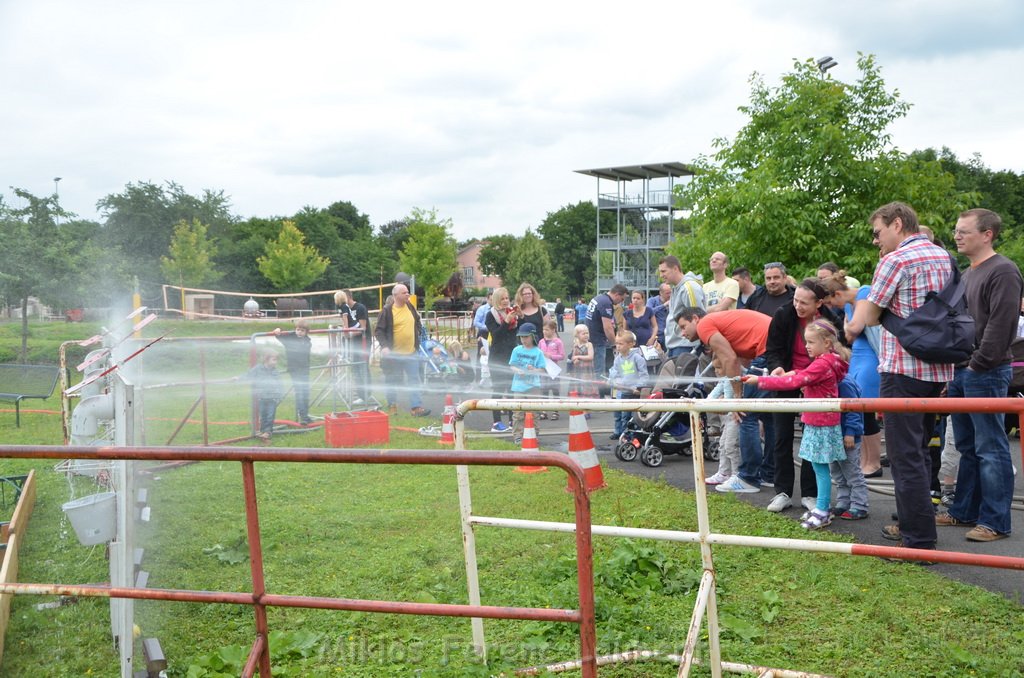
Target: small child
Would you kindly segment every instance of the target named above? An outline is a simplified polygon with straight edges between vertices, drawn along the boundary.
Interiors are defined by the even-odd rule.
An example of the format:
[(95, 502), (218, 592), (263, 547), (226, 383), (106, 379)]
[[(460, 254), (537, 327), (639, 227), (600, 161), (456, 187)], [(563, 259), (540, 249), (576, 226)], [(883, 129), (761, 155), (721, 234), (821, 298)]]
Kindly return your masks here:
[[(557, 321), (553, 319), (545, 320), (543, 331), (545, 337), (539, 341), (539, 347), (545, 355), (546, 359), (559, 366), (565, 358), (565, 352), (562, 340), (558, 337), (557, 328)], [(543, 395), (552, 398), (558, 398), (560, 394), (560, 379), (556, 377), (545, 376), (541, 378)], [(556, 410), (549, 415), (541, 411), (538, 418), (543, 419), (559, 420), (559, 414)]]
[[(738, 472), (741, 458), (738, 437), (739, 425), (732, 413), (722, 413), (722, 431), (719, 440), (719, 467), (715, 474), (705, 479), (706, 485), (717, 485), (723, 483), (733, 475)], [(707, 399), (730, 399), (736, 397), (733, 386), (734, 382), (727, 379), (721, 379), (708, 395)], [(717, 377), (721, 378), (725, 377), (725, 366), (717, 356), (711, 360)]]
[(278, 354), (270, 349), (264, 349), (260, 356), (260, 362), (249, 370), (248, 379), (252, 384), (254, 400), (256, 400), (259, 419), (259, 432), (256, 437), (264, 441), (270, 441), (276, 415), (277, 406), (284, 396), (284, 390), (282, 382), (277, 372)]
[[(861, 440), (864, 430), (864, 418), (861, 412), (842, 412), (843, 443), (846, 453), (846, 460), (831, 462), (831, 476), (836, 488), (836, 499), (833, 514), (844, 520), (859, 520), (868, 517), (868, 489), (860, 463)], [(861, 398), (861, 392), (854, 380), (848, 376), (839, 383), (838, 391), (841, 398)]]
[[(631, 399), (639, 397), (641, 388), (647, 385), (647, 364), (640, 350), (635, 347), (636, 338), (632, 331), (626, 330), (620, 330), (615, 336), (615, 357), (613, 365), (609, 373), (609, 383), (615, 391), (617, 399)], [(615, 430), (611, 436), (611, 440), (619, 440), (625, 431), (626, 426), (632, 417), (632, 413), (627, 410), (615, 411)]]
[[(531, 393), (535, 396), (539, 394), (541, 373), (545, 372), (545, 356), (541, 350), (536, 344), (536, 326), (532, 323), (526, 322), (518, 326), (516, 335), (520, 340), (521, 344), (513, 349), (509, 362), (513, 377), (510, 391), (518, 397), (530, 397)], [(518, 410), (513, 413), (513, 440), (515, 444), (521, 444), (524, 427), (525, 412)]]
[(467, 386), (471, 385), (475, 380), (475, 373), (469, 353), (465, 350), (460, 342), (456, 340), (451, 342), (448, 347), (448, 357), (449, 366), (453, 369), (451, 373), (453, 376), (452, 380), (455, 384)]
[(598, 391), (594, 378), (593, 362), (594, 358), (594, 349), (589, 339), (589, 328), (584, 324), (577, 324), (574, 329), (573, 347), (570, 362), (572, 364), (574, 377), (580, 384), (578, 389), (580, 397), (589, 398), (597, 397)]
[(311, 340), (309, 336), (309, 323), (305, 319), (301, 319), (296, 322), (294, 332), (282, 332), (281, 328), (275, 328), (272, 333), (285, 348), (287, 361), (287, 369), (293, 385), (297, 421), (303, 425), (311, 424), (312, 420), (309, 416), (310, 388), (310, 368)]
[[(804, 333), (806, 349), (813, 362), (805, 369), (777, 376), (743, 376), (743, 382), (752, 384), (763, 390), (783, 391), (801, 389), (807, 398), (838, 398), (839, 384), (846, 375), (850, 350), (839, 343), (838, 330), (826, 320), (819, 318), (808, 323)], [(830, 463), (846, 459), (839, 412), (802, 412), (801, 417), (804, 427), (799, 454), (800, 458), (810, 462), (814, 469), (818, 494), (815, 508), (802, 515), (801, 526), (806, 529), (821, 529), (832, 522)]]

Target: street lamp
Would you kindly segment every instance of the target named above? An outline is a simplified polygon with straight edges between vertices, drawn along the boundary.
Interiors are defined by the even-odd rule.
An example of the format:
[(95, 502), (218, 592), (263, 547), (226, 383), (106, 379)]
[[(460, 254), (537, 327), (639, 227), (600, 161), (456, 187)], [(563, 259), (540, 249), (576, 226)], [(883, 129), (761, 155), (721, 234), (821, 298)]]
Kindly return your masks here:
[(824, 76), (828, 70), (838, 65), (838, 62), (830, 56), (826, 56), (817, 60), (816, 64), (820, 72)]
[[(60, 181), (61, 181), (62, 177), (53, 177), (55, 191), (54, 192), (54, 199), (55, 207), (59, 208), (59, 190), (58, 186)], [(59, 211), (55, 216), (55, 224), (59, 225)]]

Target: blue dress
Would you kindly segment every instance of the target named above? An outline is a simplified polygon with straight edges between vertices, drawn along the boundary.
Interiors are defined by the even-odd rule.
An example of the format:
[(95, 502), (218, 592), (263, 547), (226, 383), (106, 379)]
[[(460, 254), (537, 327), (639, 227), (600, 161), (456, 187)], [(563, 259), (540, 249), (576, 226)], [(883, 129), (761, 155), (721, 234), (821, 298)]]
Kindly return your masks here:
[[(853, 343), (848, 373), (859, 387), (863, 398), (879, 398), (880, 376), (878, 372), (879, 360), (863, 332)], [(859, 288), (856, 298), (859, 301), (867, 298), (870, 286), (866, 285)], [(848, 304), (845, 309), (847, 322), (853, 318), (853, 306)]]

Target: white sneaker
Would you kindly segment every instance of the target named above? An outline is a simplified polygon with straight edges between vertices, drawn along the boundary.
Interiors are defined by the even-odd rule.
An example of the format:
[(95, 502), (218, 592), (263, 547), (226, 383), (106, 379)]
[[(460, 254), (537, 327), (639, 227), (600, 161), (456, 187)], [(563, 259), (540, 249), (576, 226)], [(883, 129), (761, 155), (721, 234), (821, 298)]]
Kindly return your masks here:
[(741, 479), (738, 475), (734, 475), (726, 481), (714, 487), (716, 491), (721, 492), (748, 493), (756, 493), (760, 491), (759, 487), (747, 483)]
[(800, 502), (803, 507), (808, 511), (813, 511), (816, 507), (817, 497), (802, 497)]
[(709, 477), (705, 479), (705, 484), (710, 485), (718, 485), (728, 480), (731, 476), (720, 473), (722, 472), (717, 472)]
[(785, 493), (778, 493), (770, 502), (767, 507), (767, 511), (772, 512), (779, 513), (786, 509), (791, 508), (793, 504), (790, 497)]

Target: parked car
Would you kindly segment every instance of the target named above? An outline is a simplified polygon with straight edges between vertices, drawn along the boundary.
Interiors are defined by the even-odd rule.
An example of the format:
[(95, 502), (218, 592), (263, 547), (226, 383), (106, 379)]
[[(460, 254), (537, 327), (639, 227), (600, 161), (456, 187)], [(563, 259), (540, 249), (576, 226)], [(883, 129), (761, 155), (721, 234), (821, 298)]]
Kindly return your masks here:
[(545, 302), (544, 307), (548, 315), (553, 315), (555, 312), (556, 304), (553, 302)]

